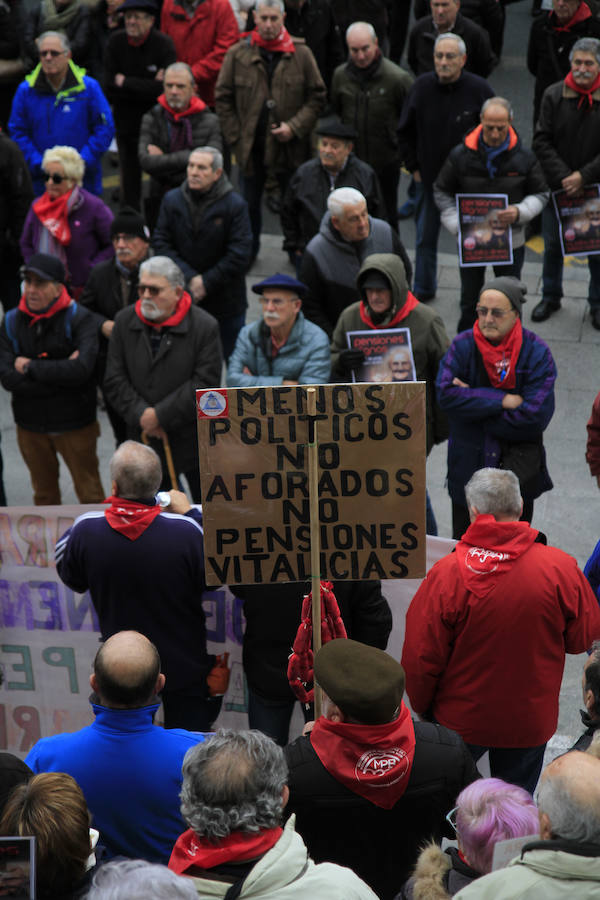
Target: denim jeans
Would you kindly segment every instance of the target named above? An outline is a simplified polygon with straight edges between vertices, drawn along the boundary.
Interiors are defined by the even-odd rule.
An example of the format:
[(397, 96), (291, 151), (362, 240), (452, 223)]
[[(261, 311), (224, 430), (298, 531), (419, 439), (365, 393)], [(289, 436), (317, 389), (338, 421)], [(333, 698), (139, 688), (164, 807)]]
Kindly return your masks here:
[(227, 364), (232, 353), (236, 343), (238, 335), (245, 323), (246, 314), (244, 313), (234, 316), (229, 316), (218, 321), (224, 360)]
[[(563, 294), (563, 259), (557, 219), (553, 206), (549, 205), (542, 211), (542, 231), (544, 242), (544, 252), (542, 277), (543, 299), (549, 301), (558, 306)], [(588, 301), (591, 309), (600, 309), (600, 254), (591, 254), (587, 257), (590, 276), (588, 295)]]
[(415, 182), (416, 196), (415, 222), (416, 226), (416, 251), (414, 285), (413, 292), (418, 296), (435, 295), (437, 287), (437, 248), (440, 229), (440, 214), (434, 200), (432, 186)]
[[(281, 746), (288, 744), (289, 728), (296, 701), (293, 697), (288, 700), (282, 699), (271, 699), (264, 697), (248, 688), (248, 720), (250, 729), (257, 729), (270, 737)], [(314, 718), (314, 708), (312, 703), (308, 710), (301, 704), (302, 711), (306, 722)]]
[[(458, 332), (471, 329), (476, 319), (475, 309), (478, 301), (479, 293), (484, 284), (487, 267), (483, 266), (460, 267), (461, 289), (461, 297), (460, 301), (461, 315), (457, 328)], [(495, 277), (506, 276), (512, 276), (520, 278), (521, 270), (523, 265), (525, 248), (521, 247), (513, 249), (513, 264), (493, 265), (493, 269)]]
[(506, 748), (486, 747), (467, 743), (466, 745), (475, 763), (489, 750), (490, 772), (492, 777), (501, 779), (511, 784), (519, 785), (533, 795), (542, 768), (546, 744), (534, 747), (524, 748)]

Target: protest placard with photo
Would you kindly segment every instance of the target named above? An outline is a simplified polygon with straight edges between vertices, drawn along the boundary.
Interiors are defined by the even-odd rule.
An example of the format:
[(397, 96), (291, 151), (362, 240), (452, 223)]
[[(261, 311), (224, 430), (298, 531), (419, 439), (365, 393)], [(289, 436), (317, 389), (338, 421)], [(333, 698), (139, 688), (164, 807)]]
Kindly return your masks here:
[(35, 900), (36, 896), (35, 879), (35, 838), (26, 836), (2, 836), (0, 840), (0, 896), (10, 897), (14, 900)]
[(361, 367), (353, 375), (353, 381), (365, 383), (394, 382), (407, 382), (416, 381), (416, 372), (412, 350), (410, 330), (406, 327), (396, 329), (371, 329), (362, 331), (352, 331), (347, 333), (347, 341), (349, 349), (358, 349), (364, 353), (365, 359)]
[(553, 192), (554, 207), (558, 220), (560, 237), (563, 255), (584, 256), (600, 253), (600, 187), (597, 183), (583, 188), (575, 195), (569, 195), (563, 190)]
[(512, 232), (511, 227), (500, 222), (497, 214), (508, 207), (508, 198), (506, 194), (457, 194), (456, 199), (459, 228), (458, 240), (459, 254), (459, 265), (463, 267), (489, 265), (513, 264)]

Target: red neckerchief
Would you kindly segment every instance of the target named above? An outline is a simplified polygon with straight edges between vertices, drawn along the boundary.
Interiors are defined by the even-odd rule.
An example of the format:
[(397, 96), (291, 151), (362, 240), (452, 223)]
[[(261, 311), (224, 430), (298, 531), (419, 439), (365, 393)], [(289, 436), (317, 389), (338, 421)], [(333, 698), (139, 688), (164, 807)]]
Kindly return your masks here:
[(408, 290), (406, 301), (403, 306), (399, 309), (391, 320), (387, 323), (375, 324), (370, 317), (367, 305), (361, 299), (359, 311), (361, 320), (371, 329), (384, 329), (393, 328), (409, 315), (410, 312), (415, 309), (419, 302), (415, 296)]
[(42, 224), (62, 246), (67, 246), (71, 241), (71, 232), (68, 220), (68, 202), (73, 190), (73, 189), (53, 199), (46, 192), (32, 203), (33, 210)]
[(181, 875), (185, 873), (191, 876), (194, 869), (209, 869), (231, 861), (240, 862), (260, 858), (277, 843), (283, 832), (281, 827), (265, 829), (257, 833), (234, 832), (222, 839), (216, 844), (198, 836), (190, 829), (179, 836), (173, 848), (167, 868)]
[(42, 312), (38, 313), (32, 311), (27, 307), (25, 294), (22, 295), (18, 306), (19, 310), (31, 318), (32, 321), (29, 324), (29, 328), (42, 319), (49, 318), (66, 308), (73, 302), (65, 286), (62, 286), (61, 292), (55, 301), (51, 305), (51, 306)]
[(414, 725), (408, 708), (401, 702), (400, 714), (393, 722), (376, 725), (360, 725), (332, 722), (321, 716), (316, 722), (310, 734), (311, 744), (323, 765), (332, 777), (354, 793), (358, 794), (377, 806), (387, 809), (391, 809), (404, 793), (407, 788), (415, 751)]
[[(592, 16), (591, 10), (585, 2), (581, 2), (571, 19), (563, 25), (552, 23), (553, 29), (557, 32), (566, 32), (570, 31), (571, 27), (581, 22), (586, 20)], [(552, 10), (551, 14), (556, 20), (556, 15)]]
[(600, 73), (589, 87), (585, 88), (576, 84), (572, 72), (569, 72), (565, 79), (566, 86), (572, 89), (581, 95), (577, 105), (578, 110), (585, 102), (585, 98), (587, 98), (589, 108), (593, 107), (593, 101), (592, 94), (600, 85)]
[(256, 45), (264, 49), (269, 52), (295, 53), (296, 49), (292, 39), (286, 28), (283, 25), (276, 39), (266, 40), (261, 37), (256, 28), (252, 32), (247, 32), (241, 35), (242, 38), (250, 34), (251, 40), (251, 45)]
[(179, 111), (174, 110), (169, 106), (164, 93), (158, 96), (157, 102), (173, 117), (175, 122), (179, 122), (179, 120), (183, 118), (206, 109), (206, 104), (198, 96), (192, 96), (189, 104), (186, 109)]
[(160, 329), (166, 327), (178, 325), (183, 319), (190, 309), (192, 304), (191, 297), (188, 292), (183, 292), (172, 315), (163, 322), (157, 323), (146, 319), (141, 312), (141, 300), (138, 299), (135, 305), (136, 314), (143, 323), (156, 329)]
[(106, 519), (111, 528), (120, 533), (132, 541), (136, 540), (152, 523), (161, 510), (160, 505), (151, 506), (135, 501), (125, 499), (118, 497), (112, 496), (107, 498), (104, 502), (113, 504), (105, 512)]
[(476, 345), (482, 357), (485, 369), (492, 387), (506, 390), (516, 387), (516, 365), (522, 346), (522, 326), (520, 318), (517, 318), (514, 326), (505, 336), (499, 344), (491, 344), (481, 332), (478, 320), (473, 327), (473, 333)]
[(482, 514), (477, 517), (456, 545), (455, 550), (461, 577), (467, 590), (481, 598), (485, 596), (495, 588), (498, 578), (510, 570), (514, 562), (526, 552), (535, 541), (539, 532), (530, 527), (529, 523), (519, 521), (497, 522), (492, 515)]
[(143, 45), (148, 39), (152, 30), (152, 25), (144, 36), (140, 38), (132, 38), (127, 35), (127, 42), (129, 46), (135, 47), (139, 47)]

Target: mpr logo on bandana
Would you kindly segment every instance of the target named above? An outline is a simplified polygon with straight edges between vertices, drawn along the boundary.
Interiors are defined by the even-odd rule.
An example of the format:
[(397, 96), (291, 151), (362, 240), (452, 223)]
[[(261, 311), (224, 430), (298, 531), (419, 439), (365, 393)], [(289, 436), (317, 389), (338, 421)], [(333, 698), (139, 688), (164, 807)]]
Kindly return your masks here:
[(409, 761), (407, 753), (399, 747), (393, 747), (385, 750), (369, 750), (362, 754), (355, 765), (355, 776), (358, 781), (367, 782), (373, 787), (380, 787), (384, 788), (401, 780), (409, 772)]
[(500, 563), (510, 559), (510, 554), (479, 547), (471, 547), (467, 553), (465, 563), (467, 568), (472, 572), (479, 575), (489, 575), (496, 571)]

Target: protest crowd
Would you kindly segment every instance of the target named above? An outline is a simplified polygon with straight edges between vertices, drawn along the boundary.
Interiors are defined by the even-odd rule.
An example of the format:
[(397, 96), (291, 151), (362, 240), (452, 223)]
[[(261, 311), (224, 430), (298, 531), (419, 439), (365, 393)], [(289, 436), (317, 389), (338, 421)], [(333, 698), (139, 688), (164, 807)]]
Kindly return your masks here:
[[(510, 0), (414, 0), (351, 0), (0, 0), (0, 382), (11, 398), (17, 442), (37, 506), (61, 505), (59, 459), (67, 466), (79, 504), (94, 504), (57, 538), (55, 567), (64, 586), (91, 597), (102, 638), (90, 674), (92, 725), (43, 737), (18, 758), (0, 751), (0, 838), (35, 837), (35, 896), (41, 900), (185, 898), (374, 898), (408, 900), (600, 897), (600, 541), (583, 571), (533, 523), (535, 502), (553, 487), (543, 439), (555, 411), (557, 364), (546, 341), (523, 324), (525, 243), (532, 233), (544, 236), (542, 295), (530, 314), (534, 325), (560, 313), (565, 255), (585, 256), (589, 274), (587, 326), (600, 331), (600, 7), (592, 0), (534, 0), (526, 66), (535, 83), (533, 141), (522, 142), (510, 99), (498, 96), (487, 80), (501, 58)], [(215, 727), (227, 686), (227, 661), (209, 653), (202, 597), (207, 581), (195, 393), (198, 389), (343, 385), (424, 382), (423, 456), (447, 441), (447, 482), (455, 547), (427, 571), (407, 609), (401, 660), (386, 651), (394, 620), (379, 579), (346, 576), (332, 582), (335, 627), (310, 664), (324, 696), (319, 714), (306, 694), (303, 734), (290, 741), (290, 722), (300, 694), (292, 691), (287, 662), (301, 618), (302, 585), (294, 581), (229, 584), (244, 609), (243, 661), (249, 730)], [(556, 730), (565, 656), (588, 653), (582, 672), (583, 733), (567, 751), (544, 766), (546, 747)], [(262, 313), (247, 324), (247, 277), (260, 254), (265, 210), (281, 218), (281, 270), (248, 282)], [(435, 308), (441, 226), (456, 238), (456, 321), (446, 322)], [(600, 487), (600, 392), (587, 423), (586, 463)], [(0, 858), (0, 895), (28, 896), (22, 870)], [(97, 453), (100, 407), (109, 420), (116, 446), (106, 473)], [(401, 238), (399, 221), (415, 218), (416, 246), (410, 256)], [(425, 489), (425, 531), (438, 535), (435, 509)], [(109, 165), (118, 171), (118, 189), (102, 186)], [(0, 452), (0, 507), (7, 506)], [(399, 209), (400, 173), (410, 186)], [(490, 778), (477, 766), (487, 754)]]

